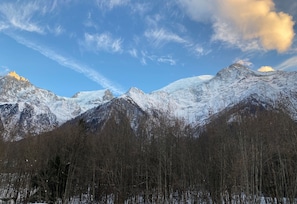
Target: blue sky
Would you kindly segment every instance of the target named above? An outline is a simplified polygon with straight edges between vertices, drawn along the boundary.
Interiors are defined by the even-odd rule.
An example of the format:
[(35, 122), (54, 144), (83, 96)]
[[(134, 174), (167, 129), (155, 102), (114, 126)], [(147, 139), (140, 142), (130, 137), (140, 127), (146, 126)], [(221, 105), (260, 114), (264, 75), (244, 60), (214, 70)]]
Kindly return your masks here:
[(109, 89), (117, 95), (124, 93), (131, 87), (136, 87), (147, 93), (159, 89), (176, 80), (183, 78), (207, 74), (214, 75), (221, 69), (235, 62), (240, 62), (255, 70), (263, 66), (267, 66), (288, 71), (297, 70), (297, 47), (296, 36), (297, 4), (296, 0), (188, 0), (159, 0), (154, 1), (132, 0), (62, 0), (41, 1), (35, 0), (2, 0), (0, 4), (0, 74), (3, 75), (10, 71), (15, 71), (20, 75), (30, 80), (32, 84), (51, 91), (62, 96), (71, 96), (80, 91)]

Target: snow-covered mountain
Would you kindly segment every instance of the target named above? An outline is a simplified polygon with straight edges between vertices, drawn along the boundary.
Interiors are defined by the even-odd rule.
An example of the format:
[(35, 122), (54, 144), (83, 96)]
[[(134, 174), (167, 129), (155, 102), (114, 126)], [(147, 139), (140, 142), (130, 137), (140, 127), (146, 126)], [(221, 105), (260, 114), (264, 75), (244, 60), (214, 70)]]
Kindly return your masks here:
[(125, 114), (129, 120), (132, 128), (137, 128), (140, 118), (157, 118), (161, 113), (171, 118), (178, 118), (184, 120), (186, 124), (190, 124), (194, 126), (200, 126), (206, 124), (213, 116), (221, 113), (241, 103), (257, 103), (264, 107), (270, 107), (287, 111), (294, 120), (297, 120), (297, 72), (287, 72), (281, 71), (265, 72), (260, 72), (254, 71), (240, 64), (234, 64), (223, 69), (214, 76), (206, 75), (182, 79), (172, 83), (165, 87), (148, 94), (136, 88), (132, 88), (126, 93), (116, 98), (108, 90), (87, 92), (80, 92), (70, 98), (57, 96), (53, 93), (33, 86), (29, 81), (13, 73), (0, 79), (0, 117), (2, 124), (0, 122), (0, 128), (4, 131), (6, 138), (9, 135), (16, 135), (21, 138), (25, 133), (37, 133), (49, 130), (54, 128), (65, 122), (78, 116), (86, 121), (93, 130), (100, 128), (109, 117), (116, 116), (119, 122), (121, 115)]
[(84, 92), (79, 92), (70, 98), (58, 96), (51, 92), (43, 89), (38, 88), (33, 85), (26, 79), (18, 75), (14, 72), (10, 72), (8, 75), (0, 78), (0, 128), (2, 128), (2, 136), (6, 139), (20, 139), (26, 134), (37, 134), (41, 132), (47, 131), (57, 127), (67, 121), (92, 108), (111, 100), (113, 96), (109, 90), (104, 90)]
[(132, 100), (141, 107), (144, 111), (149, 112), (152, 110), (160, 110), (171, 116), (182, 119), (188, 123), (195, 125), (202, 125), (206, 123), (211, 116), (244, 101), (252, 100), (277, 108), (283, 107), (289, 112), (293, 119), (297, 120), (297, 72), (286, 72), (282, 71), (266, 72), (260, 72), (254, 71), (240, 64), (234, 64), (217, 73), (215, 76), (206, 75), (183, 79), (176, 81), (161, 89), (148, 94), (143, 93), (142, 91), (136, 88), (132, 88), (125, 94), (121, 97), (125, 99)]
[[(182, 79), (174, 82), (165, 87), (148, 94), (136, 88), (132, 88), (126, 93), (119, 97), (114, 99), (103, 105), (85, 112), (79, 118), (85, 120), (93, 130), (100, 129), (111, 115), (119, 118), (118, 114), (125, 114), (130, 123), (131, 128), (137, 128), (139, 119), (144, 117), (153, 119), (153, 121), (157, 121), (160, 116), (167, 117), (168, 120), (177, 118), (182, 120), (193, 127), (201, 127), (203, 126), (221, 114), (240, 105), (240, 107), (246, 106), (280, 110), (281, 109), (285, 111), (295, 120), (297, 120), (297, 72), (286, 72), (282, 71), (264, 72), (254, 71), (246, 67), (239, 64), (234, 64), (217, 73), (215, 76), (206, 75)], [(230, 119), (236, 115), (233, 110)]]

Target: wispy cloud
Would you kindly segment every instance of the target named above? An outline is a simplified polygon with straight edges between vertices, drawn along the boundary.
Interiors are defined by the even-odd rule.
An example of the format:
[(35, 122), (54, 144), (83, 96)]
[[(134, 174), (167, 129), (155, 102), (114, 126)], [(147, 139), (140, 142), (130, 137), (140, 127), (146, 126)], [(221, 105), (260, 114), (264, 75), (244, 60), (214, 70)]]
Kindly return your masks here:
[(132, 57), (137, 58), (138, 58), (138, 51), (134, 48), (128, 51), (128, 52)]
[[(162, 18), (162, 17), (155, 16), (155, 18), (149, 18), (150, 20), (149, 27), (154, 27), (151, 29), (147, 29), (144, 34), (145, 37), (152, 46), (156, 48), (161, 48), (167, 44), (172, 43), (178, 44), (182, 46), (182, 49), (185, 49), (192, 54), (196, 55), (194, 56), (200, 57), (208, 54), (212, 51), (208, 49), (205, 49), (201, 44), (194, 42), (196, 41), (190, 38), (190, 37), (186, 35), (187, 31), (183, 30), (186, 28), (181, 28), (181, 29), (185, 35), (185, 36), (172, 32), (171, 31), (164, 28), (158, 28), (158, 21), (160, 21), (155, 19)], [(170, 64), (176, 64), (171, 62)]]
[(5, 24), (7, 23), (0, 22), (0, 31), (1, 31), (5, 30), (9, 28), (9, 25)]
[(174, 60), (172, 56), (168, 55), (169, 56), (162, 56), (157, 58), (157, 61), (163, 63), (169, 64), (172, 65), (176, 65), (176, 60)]
[(38, 23), (33, 20), (34, 15), (38, 13), (40, 13), (41, 7), (37, 2), (33, 1), (29, 3), (4, 3), (0, 4), (0, 14), (1, 12), (0, 23), (2, 29), (16, 29), (24, 31), (32, 32), (36, 32), (37, 33), (42, 34), (45, 32), (43, 27), (39, 26)]
[(167, 43), (173, 42), (174, 43), (184, 44), (188, 42), (187, 41), (178, 35), (169, 31), (166, 30), (162, 28), (160, 29), (147, 30), (144, 34), (147, 39), (155, 46), (158, 47), (162, 46)]
[(93, 51), (105, 51), (113, 53), (120, 53), (123, 51), (122, 48), (122, 39), (120, 38), (113, 38), (111, 34), (107, 33), (97, 34), (93, 34), (85, 33), (84, 38), (84, 44), (85, 48)]
[(139, 58), (141, 63), (144, 65), (147, 65), (147, 62), (148, 60), (152, 62), (163, 63), (172, 65), (176, 65), (177, 61), (177, 60), (172, 57), (174, 56), (169, 55), (165, 56), (161, 56), (153, 55), (150, 54), (146, 51), (141, 51), (141, 57)]
[(57, 36), (63, 34), (61, 33), (65, 32), (64, 28), (60, 25), (56, 26), (52, 29), (52, 32), (55, 33), (53, 34)]
[(84, 26), (90, 28), (95, 28), (93, 29), (98, 30), (99, 26), (97, 24), (95, 20), (93, 20), (93, 13), (89, 11), (87, 14), (87, 18), (84, 22)]
[(222, 42), (228, 47), (234, 48), (238, 48), (245, 52), (248, 51), (257, 51), (264, 50), (257, 39), (243, 39), (243, 38), (240, 33), (236, 32), (236, 30), (231, 26), (227, 23), (218, 18), (213, 24), (214, 32), (214, 33), (211, 38), (212, 43), (213, 42), (218, 41)]
[(43, 34), (51, 33), (57, 36), (61, 34), (65, 31), (61, 25), (50, 26), (45, 23), (47, 22), (43, 20), (46, 15), (52, 14), (59, 4), (62, 6), (65, 2), (58, 2), (57, 0), (51, 1), (38, 1), (8, 1), (0, 4), (0, 31), (10, 30), (14, 30), (23, 31), (34, 33)]
[(189, 0), (177, 0), (177, 1), (180, 5), (193, 20), (200, 22), (204, 22), (209, 21), (211, 20), (211, 16), (214, 11), (214, 8), (213, 8), (216, 2), (216, 0), (206, 0), (208, 1), (202, 0), (195, 0), (197, 1)]
[(297, 70), (297, 56), (293, 56), (295, 57), (292, 57), (288, 59), (282, 63), (278, 65), (275, 67), (274, 68), (274, 69), (279, 70), (283, 70), (292, 69)]
[(236, 58), (233, 62), (233, 63), (237, 63), (248, 67), (253, 67), (253, 63), (247, 58), (242, 59)]
[(6, 75), (10, 70), (7, 66), (0, 66), (0, 75)]
[(113, 9), (115, 7), (126, 5), (131, 1), (129, 0), (97, 0), (97, 3), (100, 8), (104, 9), (108, 8), (106, 9)]
[[(53, 0), (52, 3), (51, 7), (49, 9), (50, 12), (54, 11), (58, 5), (59, 0), (58, 2), (58, 0)], [(47, 8), (47, 10), (48, 10), (48, 9)]]
[(204, 46), (202, 46), (198, 44), (197, 45), (193, 45), (189, 47), (193, 50), (192, 51), (194, 54), (195, 55), (198, 57), (204, 56), (209, 54), (211, 51), (210, 49), (206, 49), (202, 47)]
[(122, 94), (123, 92), (122, 88), (121, 88), (117, 85), (106, 78), (99, 73), (95, 70), (70, 58), (68, 58), (57, 53), (43, 46), (41, 46), (25, 39), (19, 36), (13, 35), (8, 35), (11, 37), (21, 44), (40, 53), (46, 57), (58, 63), (63, 66), (71, 69), (86, 76), (88, 78), (100, 85), (104, 88), (109, 89), (113, 92), (117, 94)]
[(133, 4), (130, 4), (130, 8), (132, 13), (136, 13), (140, 15), (143, 15), (147, 13), (151, 8), (150, 2), (141, 2), (143, 3), (136, 2), (134, 3), (133, 1)]

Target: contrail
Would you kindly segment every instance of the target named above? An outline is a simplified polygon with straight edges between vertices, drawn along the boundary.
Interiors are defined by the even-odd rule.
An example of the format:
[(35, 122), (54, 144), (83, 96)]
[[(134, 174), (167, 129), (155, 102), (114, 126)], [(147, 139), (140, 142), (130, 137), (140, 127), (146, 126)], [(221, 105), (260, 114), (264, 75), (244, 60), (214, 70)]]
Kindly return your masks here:
[(103, 88), (110, 89), (113, 93), (121, 95), (125, 92), (119, 87), (112, 82), (110, 81), (95, 70), (91, 68), (86, 65), (81, 64), (70, 58), (67, 58), (63, 56), (58, 54), (52, 50), (49, 49), (32, 42), (25, 39), (19, 36), (10, 33), (8, 36), (12, 38), (21, 44), (40, 53), (46, 57), (58, 63), (63, 66), (71, 69), (79, 73), (83, 74), (88, 78), (102, 86)]

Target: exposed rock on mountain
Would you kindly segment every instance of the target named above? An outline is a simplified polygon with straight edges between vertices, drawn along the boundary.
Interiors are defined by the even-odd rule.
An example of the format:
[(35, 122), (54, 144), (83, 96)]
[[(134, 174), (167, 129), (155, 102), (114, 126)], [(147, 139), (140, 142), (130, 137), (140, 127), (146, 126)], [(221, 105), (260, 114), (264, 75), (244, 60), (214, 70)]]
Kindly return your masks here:
[(279, 71), (262, 73), (254, 71), (239, 64), (234, 64), (217, 73), (215, 76), (201, 76), (183, 79), (172, 83), (165, 87), (150, 94), (145, 94), (139, 90), (132, 88), (129, 92), (122, 96), (123, 98), (135, 101), (142, 109), (148, 112), (155, 109), (163, 111), (171, 116), (180, 118), (191, 124), (195, 125), (199, 124), (203, 125), (213, 115), (242, 102), (247, 101), (252, 99), (276, 108), (282, 108), (291, 114), (292, 118), (297, 119), (296, 111), (297, 103), (297, 72), (285, 72)]
[(58, 96), (51, 92), (43, 89), (38, 88), (33, 85), (26, 79), (18, 75), (14, 71), (5, 76), (0, 78), (0, 117), (3, 127), (2, 136), (7, 140), (11, 139), (16, 140), (23, 138), (27, 134), (32, 135), (51, 130), (69, 120), (88, 110), (112, 99), (113, 97), (109, 90), (105, 90), (85, 92), (81, 92), (70, 98)]
[(246, 67), (239, 64), (235, 64), (223, 69), (214, 76), (207, 75), (188, 78), (179, 80), (151, 93), (147, 94), (136, 88), (132, 88), (126, 93), (116, 98), (107, 90), (84, 92), (80, 92), (76, 94), (71, 98), (57, 96), (52, 92), (35, 87), (27, 80), (14, 73), (8, 75), (0, 78), (0, 117), (1, 121), (0, 126), (3, 130), (3, 136), (7, 139), (11, 138), (20, 139), (27, 134), (36, 134), (50, 130), (77, 116), (87, 122), (90, 129), (95, 130), (102, 127), (107, 119), (111, 117), (117, 117), (120, 124), (120, 115), (127, 117), (132, 129), (137, 129), (141, 119), (145, 118), (156, 119), (161, 116), (166, 116), (169, 120), (176, 118), (183, 120), (185, 123), (196, 127), (205, 125), (217, 115), (231, 109), (239, 104), (251, 104), (272, 109), (280, 109), (285, 111), (295, 120), (297, 120), (297, 72), (285, 72), (281, 71), (261, 72), (254, 71)]

